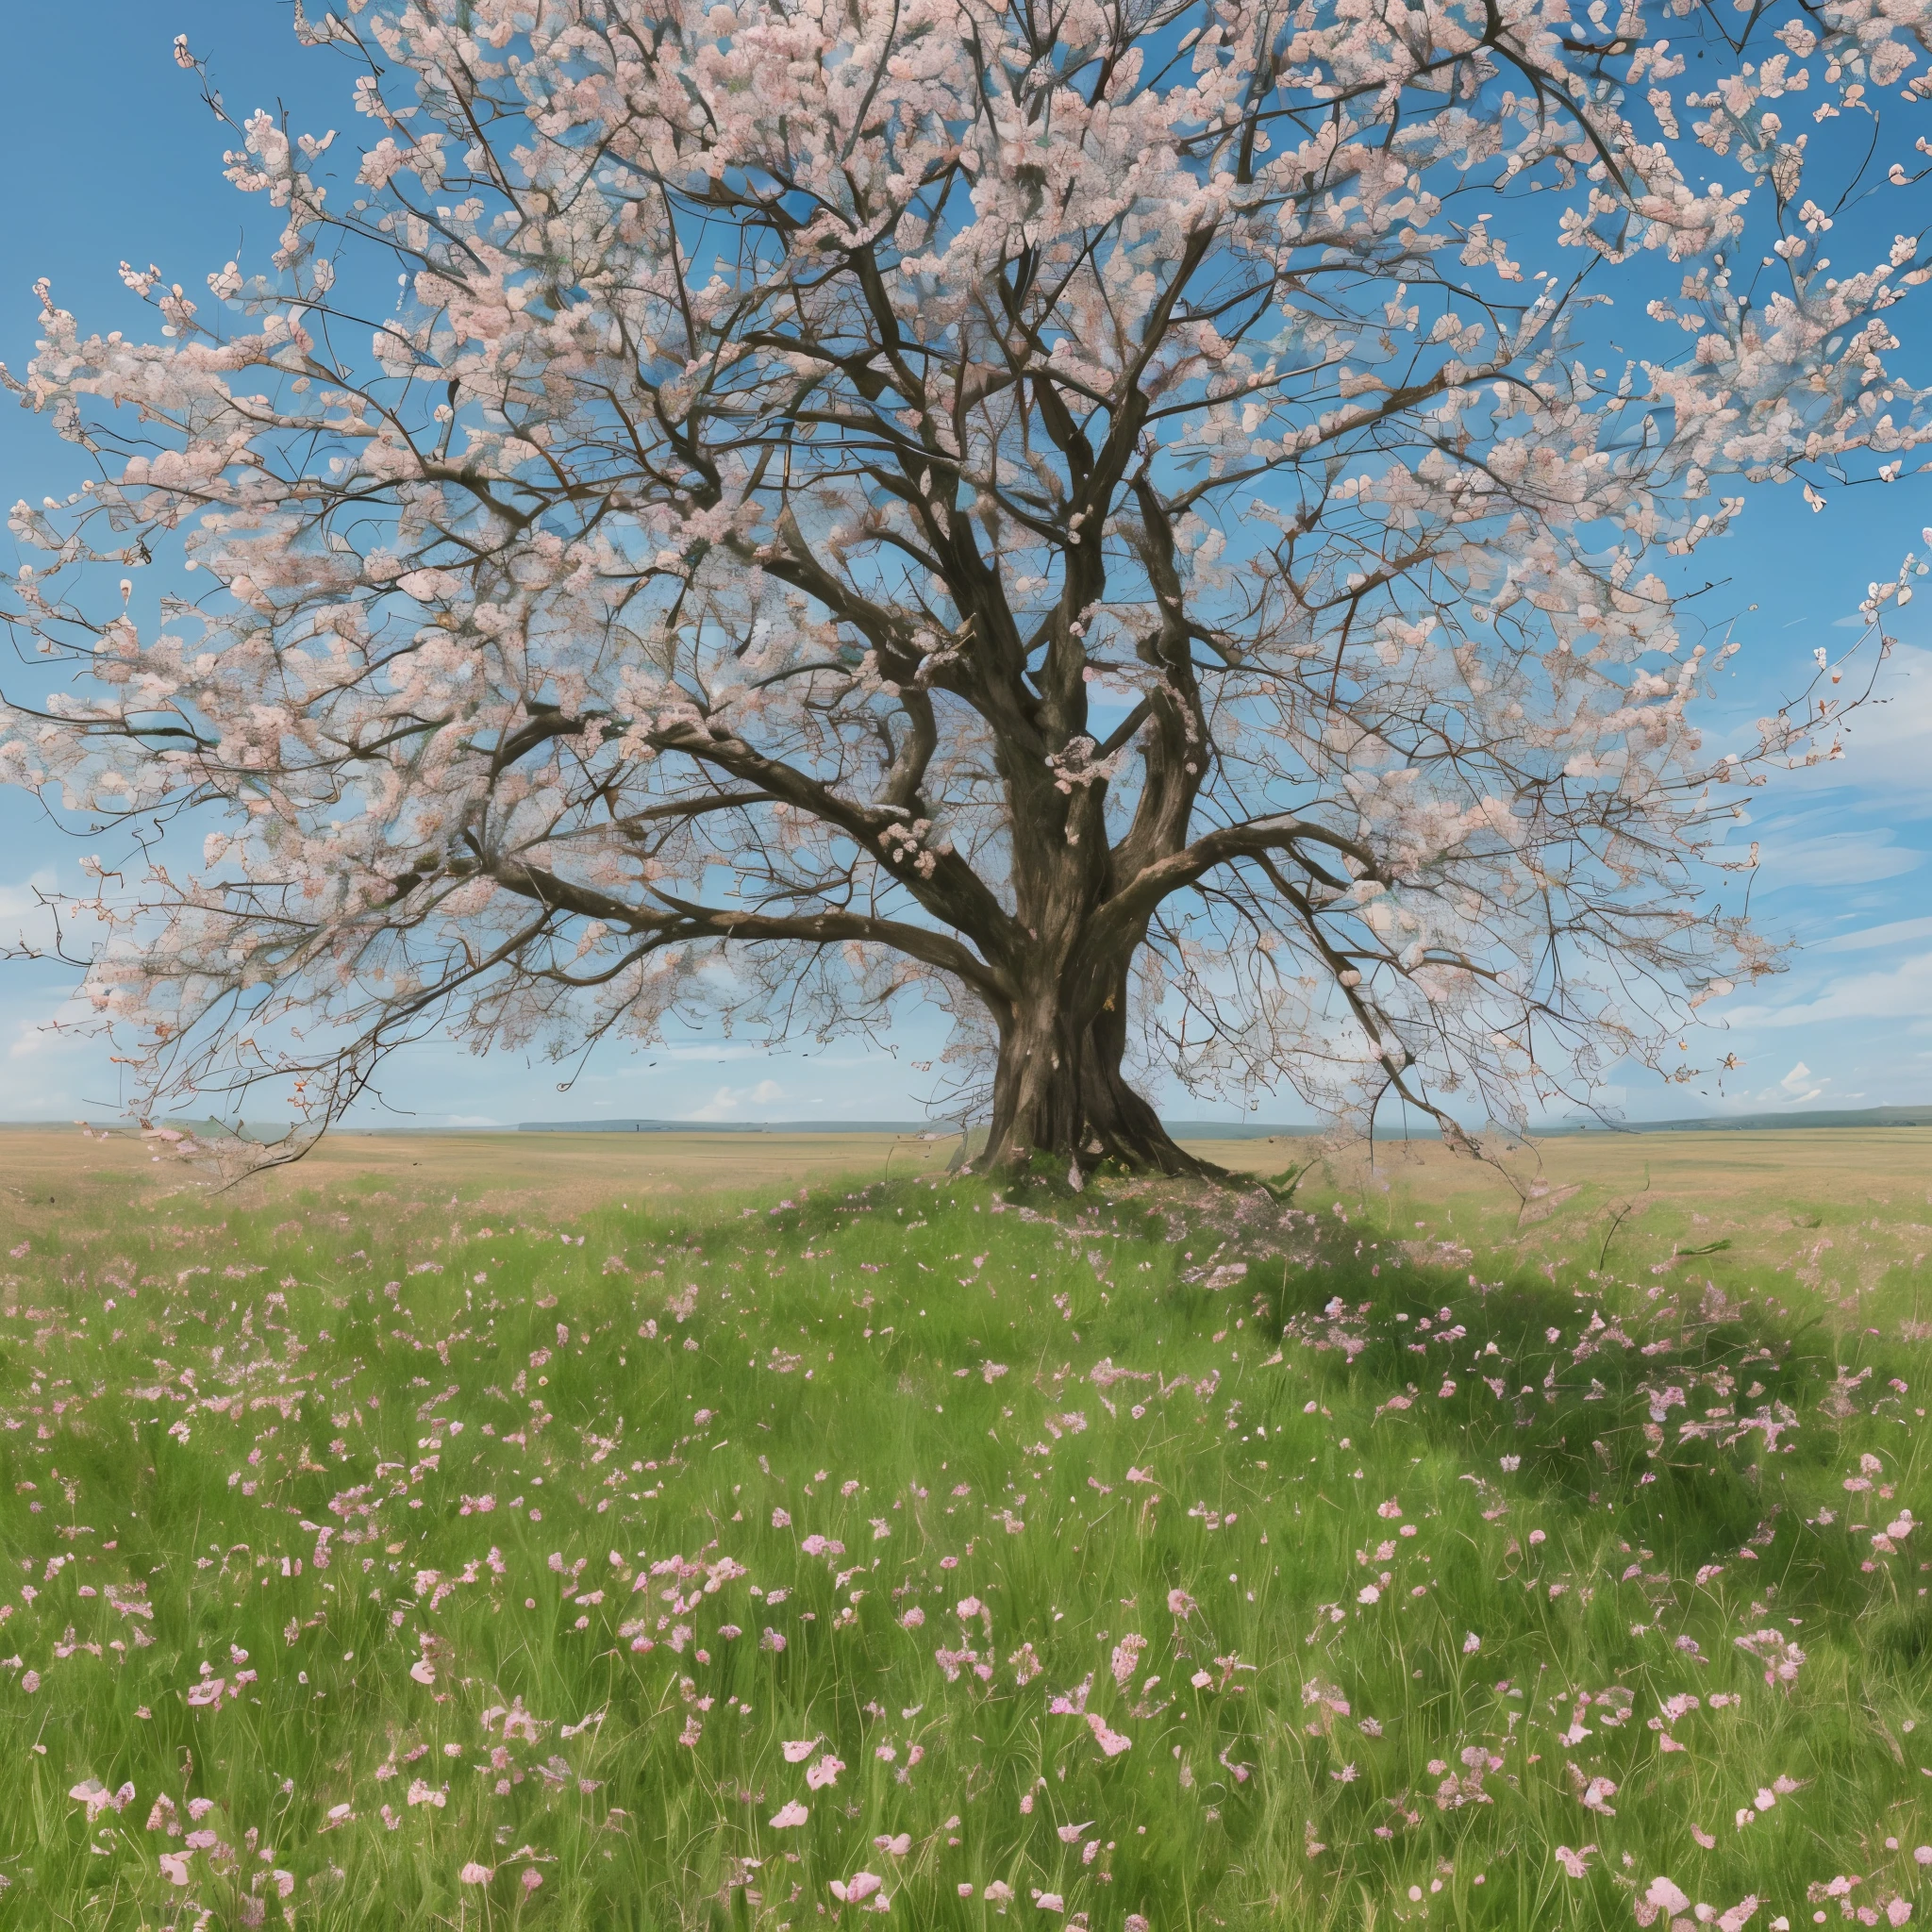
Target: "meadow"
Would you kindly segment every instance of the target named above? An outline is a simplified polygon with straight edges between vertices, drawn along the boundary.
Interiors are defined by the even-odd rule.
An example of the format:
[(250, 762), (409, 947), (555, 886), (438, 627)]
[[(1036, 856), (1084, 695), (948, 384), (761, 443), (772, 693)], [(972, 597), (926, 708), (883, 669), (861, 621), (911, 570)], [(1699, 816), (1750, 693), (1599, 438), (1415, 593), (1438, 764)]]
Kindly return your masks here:
[(1921, 1425), (1932, 1363), (1932, 1134), (1572, 1138), (1485, 1174), (1418, 1145), (1346, 1157), (1260, 1141), (1213, 1149), (1267, 1174), (1312, 1161), (1292, 1190), (1097, 1181), (1080, 1194), (946, 1178), (947, 1145), (833, 1137), (342, 1137), (303, 1166), (224, 1192), (139, 1144), (0, 1132), (0, 1924), (102, 1927), (791, 1928), (880, 1913), (915, 1927), (1530, 1926), (1906, 1924), (1932, 1874), (1932, 1503)]

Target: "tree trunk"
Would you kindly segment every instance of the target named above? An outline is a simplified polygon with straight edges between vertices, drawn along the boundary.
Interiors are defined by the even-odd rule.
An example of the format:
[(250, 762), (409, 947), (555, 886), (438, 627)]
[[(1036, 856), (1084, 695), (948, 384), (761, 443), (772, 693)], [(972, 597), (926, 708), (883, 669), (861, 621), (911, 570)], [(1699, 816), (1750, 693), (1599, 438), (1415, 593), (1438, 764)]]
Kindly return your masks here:
[(1130, 1086), (1122, 1072), (1126, 1038), (1124, 973), (1096, 1012), (1083, 1021), (1068, 1000), (1051, 991), (1018, 1008), (1002, 1030), (988, 1147), (971, 1166), (977, 1172), (1012, 1171), (1043, 1155), (1057, 1172), (1090, 1173), (1105, 1158), (1134, 1172), (1221, 1178), (1224, 1171), (1186, 1152), (1173, 1141), (1153, 1107)]

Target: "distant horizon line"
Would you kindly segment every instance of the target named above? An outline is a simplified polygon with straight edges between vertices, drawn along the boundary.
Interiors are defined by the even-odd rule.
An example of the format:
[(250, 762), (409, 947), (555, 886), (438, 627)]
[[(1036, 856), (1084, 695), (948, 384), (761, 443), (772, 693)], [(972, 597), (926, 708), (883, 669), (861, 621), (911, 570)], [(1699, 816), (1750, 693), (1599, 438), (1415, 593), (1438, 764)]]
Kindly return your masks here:
[[(1540, 1138), (1586, 1132), (1738, 1131), (1885, 1125), (1932, 1126), (1932, 1105), (1905, 1105), (1856, 1109), (1814, 1109), (1790, 1113), (1758, 1112), (1653, 1121), (1607, 1121), (1575, 1117), (1534, 1126), (1529, 1132)], [(522, 1122), (514, 1132), (888, 1132), (923, 1134), (935, 1139), (952, 1138), (961, 1131), (961, 1123), (942, 1121), (847, 1122), (835, 1120), (727, 1121), (655, 1120), (642, 1117), (619, 1121)], [(1328, 1130), (1319, 1124), (1164, 1119), (1162, 1124), (1174, 1138), (1242, 1140), (1315, 1137)], [(1440, 1139), (1436, 1124), (1417, 1123), (1377, 1129), (1375, 1139)]]
[[(719, 1121), (635, 1117), (623, 1119), (416, 1125), (342, 1124), (331, 1132), (380, 1136), (547, 1133), (731, 1135), (831, 1133), (913, 1136), (934, 1141), (956, 1139), (963, 1129), (958, 1121), (810, 1119)], [(1542, 1139), (1584, 1133), (1738, 1132), (1895, 1126), (1932, 1126), (1932, 1105), (1893, 1105), (1870, 1108), (1746, 1113), (1657, 1120), (1605, 1121), (1574, 1117), (1531, 1127), (1527, 1138)], [(1309, 1139), (1328, 1131), (1319, 1124), (1174, 1119), (1163, 1121), (1169, 1132), (1178, 1140)], [(179, 1130), (216, 1128), (266, 1141), (281, 1138), (288, 1124), (230, 1124), (208, 1117), (169, 1116), (164, 1124)], [(59, 1128), (74, 1125), (127, 1130), (132, 1124), (124, 1119), (0, 1121), (0, 1129)], [(1375, 1139), (1393, 1141), (1440, 1139), (1440, 1129), (1431, 1124), (1378, 1129)]]

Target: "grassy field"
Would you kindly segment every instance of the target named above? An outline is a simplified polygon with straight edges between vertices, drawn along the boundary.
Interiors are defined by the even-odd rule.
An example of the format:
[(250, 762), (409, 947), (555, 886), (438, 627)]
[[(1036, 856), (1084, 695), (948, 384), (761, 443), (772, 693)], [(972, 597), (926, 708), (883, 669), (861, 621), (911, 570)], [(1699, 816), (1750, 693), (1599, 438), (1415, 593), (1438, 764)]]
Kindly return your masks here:
[[(948, 1147), (822, 1137), (344, 1137), (306, 1166), (219, 1194), (124, 1141), (0, 1134), (0, 1541), (15, 1580), (0, 1602), (0, 1924), (41, 1926), (791, 1927), (875, 1912), (930, 1927), (1490, 1926), (1904, 1924), (1932, 1874), (1932, 1608), (1923, 1384), (1932, 1370), (1932, 1136), (1895, 1132), (1558, 1141), (1503, 1178), (1404, 1147), (1315, 1165), (1293, 1198), (1115, 1183), (1073, 1199), (943, 1181)], [(1273, 1171), (1311, 1150), (1222, 1142), (1210, 1152)]]
[(1539, 1269), (1583, 1259), (1632, 1279), (1697, 1272), (1727, 1288), (1786, 1274), (1830, 1305), (1835, 1320), (1852, 1318), (1874, 1295), (1874, 1311), (1898, 1316), (1898, 1296), (1932, 1249), (1932, 1129), (1895, 1128), (1729, 1133), (1565, 1136), (1507, 1159), (1501, 1172), (1449, 1156), (1433, 1141), (1384, 1147), (1374, 1169), (1359, 1153), (1325, 1162), (1305, 1142), (1202, 1143), (1200, 1151), (1252, 1171), (1270, 1172), (1316, 1156), (1304, 1201), (1357, 1205), (1380, 1199), (1391, 1223), (1407, 1208), (1500, 1260)]

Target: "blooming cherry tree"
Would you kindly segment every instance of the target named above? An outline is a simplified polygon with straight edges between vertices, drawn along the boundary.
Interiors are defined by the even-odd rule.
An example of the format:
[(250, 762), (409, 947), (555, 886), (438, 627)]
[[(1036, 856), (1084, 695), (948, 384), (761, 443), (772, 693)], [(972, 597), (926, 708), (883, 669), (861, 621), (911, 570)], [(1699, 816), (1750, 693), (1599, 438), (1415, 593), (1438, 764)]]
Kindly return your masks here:
[[(1421, 0), (1399, 8), (1337, 0), (353, 0), (297, 31), (353, 58), (363, 147), (257, 112), (236, 126), (227, 177), (286, 218), (272, 262), (219, 269), (204, 301), (154, 269), (123, 271), (161, 317), (159, 341), (87, 334), (43, 287), (43, 342), (13, 388), (85, 454), (80, 490), (17, 511), (10, 618), (72, 680), (0, 715), (0, 773), (86, 826), (140, 827), (146, 862), (103, 870), (84, 991), (161, 1098), (276, 1083), (319, 1127), (363, 1092), (387, 1052), (429, 1027), (558, 1054), (708, 1015), (786, 1035), (875, 1024), (902, 993), (951, 1009), (956, 1055), (989, 1076), (990, 1166), (1032, 1158), (1189, 1169), (1132, 1077), (1161, 1064), (1197, 1089), (1291, 1082), (1333, 1108), (1399, 1099), (1441, 1122), (1512, 1118), (1636, 1054), (1661, 1070), (1690, 1008), (1772, 960), (1742, 921), (1699, 894), (1742, 789), (1774, 765), (1834, 755), (1835, 667), (1722, 758), (1705, 751), (1689, 709), (1729, 644), (1685, 633), (1671, 562), (1723, 532), (1755, 481), (1826, 490), (1899, 475), (1928, 430), (1923, 396), (1892, 372), (1894, 307), (1932, 273), (1913, 235), (1834, 272), (1819, 251), (1856, 192), (1911, 201), (1923, 157), (1878, 117), (1932, 94), (1926, 0), (1720, 7), (1707, 0)], [(171, 587), (136, 606), (138, 566)]]

